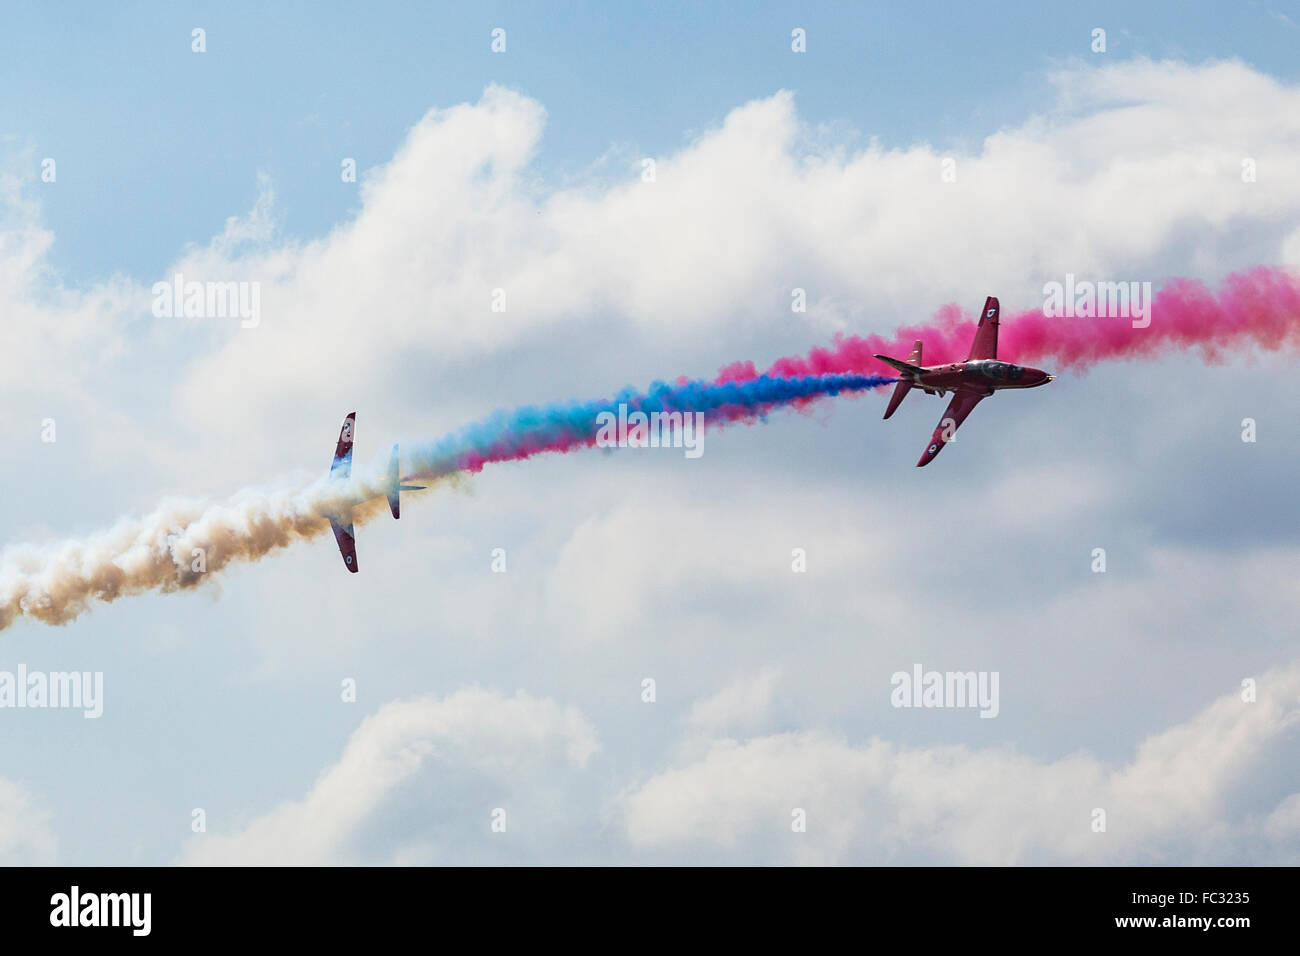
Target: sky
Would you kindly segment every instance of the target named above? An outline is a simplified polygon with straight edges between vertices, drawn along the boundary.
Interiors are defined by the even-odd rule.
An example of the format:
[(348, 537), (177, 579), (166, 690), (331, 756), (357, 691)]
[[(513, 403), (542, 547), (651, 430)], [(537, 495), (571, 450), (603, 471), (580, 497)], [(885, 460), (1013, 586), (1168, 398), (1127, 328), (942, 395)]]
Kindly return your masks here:
[[(913, 468), (944, 406), (915, 394), (885, 423), (883, 394), (840, 397), (707, 434), (700, 458), (672, 449), (592, 449), (501, 465), (403, 499), (402, 516), (357, 525), (360, 574), (347, 574), (328, 533), (204, 575), (199, 588), (96, 602), (61, 626), (24, 616), (0, 632), (0, 671), (102, 673), (102, 710), (0, 707), (0, 864), (1295, 864), (1300, 858), (1295, 451), (1300, 434), (1294, 352), (1261, 350), (1209, 362), (1193, 350), (1062, 374), (1048, 387), (985, 401), (934, 464)], [(807, 352), (841, 334), (885, 333), (997, 294), (1007, 314), (1040, 307), (1047, 281), (1219, 281), (1260, 264), (1300, 270), (1300, 7), (1278, 4), (489, 4), (463, 9), (425, 4), (134, 4), (121, 10), (5, 5), (0, 60), (0, 305), (9, 342), (0, 357), (1, 593), (20, 561), (146, 515), (299, 485), (325, 473), (343, 415), (357, 411), (357, 462), (378, 460), (515, 406), (607, 397), (624, 388)], [(153, 287), (175, 276), (258, 284), (259, 321), (156, 316)], [(894, 706), (894, 675), (922, 671), (998, 674), (997, 711)]]

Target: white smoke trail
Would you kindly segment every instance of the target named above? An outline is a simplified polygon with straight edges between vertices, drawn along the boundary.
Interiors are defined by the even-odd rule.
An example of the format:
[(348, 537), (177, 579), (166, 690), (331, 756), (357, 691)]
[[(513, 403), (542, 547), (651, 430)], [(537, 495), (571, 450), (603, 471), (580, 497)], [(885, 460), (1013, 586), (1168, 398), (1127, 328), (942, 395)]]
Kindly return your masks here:
[(382, 480), (372, 477), (345, 483), (302, 479), (279, 488), (243, 490), (222, 503), (170, 498), (144, 517), (124, 519), (109, 529), (84, 538), (43, 545), (21, 544), (7, 546), (0, 554), (0, 631), (24, 616), (50, 624), (65, 624), (83, 613), (91, 603), (152, 591), (166, 593), (194, 588), (232, 563), (255, 560), (290, 544), (329, 533), (328, 514), (344, 514), (353, 505), (353, 522), (360, 525), (386, 509)]
[[(44, 546), (17, 545), (0, 552), (0, 631), (22, 616), (60, 625), (76, 618), (94, 601), (110, 602), (120, 597), (154, 591), (165, 593), (194, 588), (235, 561), (253, 561), (296, 541), (314, 538), (329, 531), (328, 515), (350, 513), (355, 526), (384, 511), (391, 475), (377, 462), (365, 470), (354, 470), (351, 482), (298, 480), (276, 489), (242, 491), (224, 503), (168, 499), (146, 517), (126, 519), (110, 529), (84, 539)], [(777, 406), (866, 390), (893, 382), (894, 378), (854, 373), (771, 378), (759, 375), (744, 380), (657, 382), (645, 393), (624, 389), (614, 401), (562, 402), (503, 411), (435, 442), (417, 447), (409, 459), (419, 480), (436, 484), (454, 483), (487, 464), (588, 447), (596, 440), (597, 413), (631, 401), (641, 410), (710, 412), (717, 424), (752, 421)]]

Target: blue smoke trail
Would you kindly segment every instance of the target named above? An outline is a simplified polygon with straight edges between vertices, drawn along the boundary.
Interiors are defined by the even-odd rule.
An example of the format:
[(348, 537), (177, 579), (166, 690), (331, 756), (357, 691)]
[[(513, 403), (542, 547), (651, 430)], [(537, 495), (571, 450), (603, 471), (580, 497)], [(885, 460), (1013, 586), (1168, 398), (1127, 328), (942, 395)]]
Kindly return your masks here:
[(503, 410), (432, 443), (410, 449), (411, 478), (436, 478), (458, 472), (478, 472), (487, 463), (526, 459), (543, 452), (564, 452), (595, 445), (600, 414), (618, 414), (620, 404), (630, 412), (657, 413), (704, 413), (714, 425), (761, 420), (774, 408), (801, 404), (821, 398), (864, 391), (897, 381), (893, 377), (857, 374), (832, 374), (789, 378), (760, 376), (743, 381), (724, 382), (697, 380), (674, 384), (656, 381), (645, 393), (627, 387), (610, 400), (559, 403)]

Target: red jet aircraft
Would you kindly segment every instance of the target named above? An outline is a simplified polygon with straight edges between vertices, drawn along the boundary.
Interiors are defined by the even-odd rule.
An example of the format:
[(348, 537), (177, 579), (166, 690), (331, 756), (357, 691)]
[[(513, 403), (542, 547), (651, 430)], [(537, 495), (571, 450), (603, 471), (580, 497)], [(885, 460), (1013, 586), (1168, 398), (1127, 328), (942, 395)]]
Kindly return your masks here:
[[(359, 572), (356, 550), (352, 508), (367, 499), (359, 498), (347, 506), (345, 513), (327, 515), (339, 549), (348, 570), (353, 573)], [(350, 480), (356, 412), (352, 412), (343, 421), (330, 470), (330, 479), (345, 482)], [(400, 491), (424, 490), (424, 486), (413, 486), (402, 484), (399, 475), (399, 447), (393, 445), (385, 486), (385, 493), (394, 519), (400, 518)]]
[(987, 297), (968, 358), (964, 362), (926, 367), (921, 366), (922, 341), (916, 340), (908, 363), (882, 355), (874, 356), (899, 371), (899, 379), (883, 418), (890, 418), (911, 388), (917, 387), (928, 393), (942, 396), (948, 391), (955, 393), (917, 466), (924, 466), (936, 457), (946, 443), (953, 440), (957, 429), (981, 400), (1001, 389), (1020, 389), (1041, 386), (1053, 380), (1054, 376), (1038, 369), (1019, 366), (996, 360), (999, 319), (999, 303), (997, 297)]

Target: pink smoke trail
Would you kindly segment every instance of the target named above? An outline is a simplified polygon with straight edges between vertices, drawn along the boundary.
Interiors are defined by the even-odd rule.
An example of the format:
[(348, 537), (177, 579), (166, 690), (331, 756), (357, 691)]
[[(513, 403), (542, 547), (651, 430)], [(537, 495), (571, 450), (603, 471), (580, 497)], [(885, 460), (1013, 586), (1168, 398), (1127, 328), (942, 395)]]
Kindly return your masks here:
[[(1169, 279), (1154, 296), (1149, 327), (1136, 328), (1125, 318), (1066, 318), (1045, 316), (1041, 308), (1002, 316), (998, 356), (1024, 364), (1051, 363), (1053, 369), (1083, 372), (1102, 361), (1154, 358), (1177, 351), (1195, 350), (1211, 365), (1246, 350), (1293, 351), (1300, 347), (1300, 276), (1282, 268), (1262, 266), (1227, 276), (1216, 295), (1202, 282), (1189, 279)], [(872, 356), (877, 353), (906, 358), (915, 339), (923, 340), (925, 365), (964, 360), (974, 335), (976, 321), (955, 304), (940, 308), (929, 323), (901, 327), (891, 335), (837, 335), (831, 348), (814, 348), (806, 355), (779, 359), (764, 373), (773, 377), (879, 372), (884, 366)], [(739, 362), (722, 369), (718, 381), (746, 381), (759, 375), (752, 362)]]

